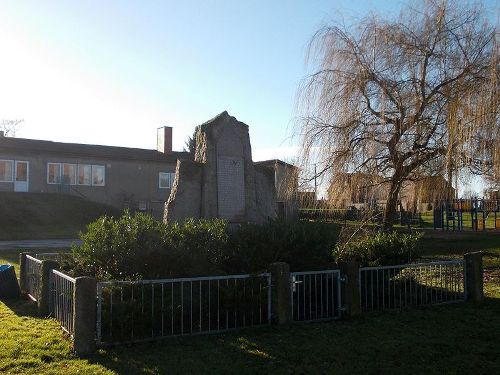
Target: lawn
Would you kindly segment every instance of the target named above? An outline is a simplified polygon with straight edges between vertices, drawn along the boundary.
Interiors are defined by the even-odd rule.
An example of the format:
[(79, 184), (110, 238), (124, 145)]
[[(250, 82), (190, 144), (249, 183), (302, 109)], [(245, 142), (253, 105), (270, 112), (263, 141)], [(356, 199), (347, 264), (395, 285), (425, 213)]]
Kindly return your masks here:
[[(422, 223), (422, 227), (433, 228), (434, 226), (434, 216), (433, 211), (428, 211), (421, 213)], [(472, 218), (470, 212), (462, 212), (462, 218), (463, 222), (462, 223), (465, 230), (471, 230), (472, 226)], [(485, 228), (489, 230), (495, 229), (495, 217), (494, 212), (490, 212), (485, 218)], [(482, 221), (483, 219), (482, 213), (478, 213), (478, 221)], [(455, 221), (455, 226), (459, 227), (458, 226), (458, 215)], [(453, 223), (450, 219), (449, 225), (451, 229), (453, 227)], [(500, 219), (500, 213), (497, 213), (497, 219)], [(478, 223), (479, 227), (483, 223)], [(445, 223), (446, 226), (446, 220)]]
[(112, 207), (89, 201), (79, 197), (61, 194), (37, 193), (22, 193), (0, 192), (0, 240), (41, 239), (72, 238), (77, 238), (79, 231), (84, 230), (87, 224), (95, 220), (103, 214), (114, 215), (120, 215), (120, 211)]
[[(500, 254), (500, 236), (442, 234), (437, 232), (429, 232), (424, 240), (424, 255), (429, 258), (457, 257), (467, 251), (484, 250), (489, 254), (485, 259), (485, 287), (487, 298), (483, 304), (464, 303), (413, 310), (366, 314), (348, 320), (309, 324), (297, 324), (286, 327), (267, 327), (244, 330), (228, 334), (167, 339), (156, 343), (104, 349), (89, 357), (81, 359), (71, 355), (69, 343), (55, 322), (34, 317), (33, 305), (25, 301), (0, 303), (0, 373), (32, 374), (154, 374), (177, 373), (419, 373), (464, 373), (487, 374), (500, 373), (500, 269), (497, 264)], [(16, 264), (17, 253), (0, 253), (0, 264), (6, 260)]]

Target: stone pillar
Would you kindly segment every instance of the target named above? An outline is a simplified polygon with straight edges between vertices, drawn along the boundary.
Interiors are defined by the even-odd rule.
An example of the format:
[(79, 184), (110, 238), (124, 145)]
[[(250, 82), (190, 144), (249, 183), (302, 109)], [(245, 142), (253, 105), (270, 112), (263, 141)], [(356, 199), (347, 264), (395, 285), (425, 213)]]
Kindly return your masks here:
[(19, 282), (21, 293), (25, 293), (26, 291), (26, 256), (29, 253), (23, 252), (19, 254)]
[(96, 348), (96, 314), (97, 284), (95, 279), (90, 277), (76, 277), (73, 298), (73, 323), (74, 331), (73, 350), (78, 355), (88, 354), (94, 352)]
[(291, 322), (292, 318), (291, 314), (292, 310), (291, 299), (291, 289), (290, 268), (288, 264), (283, 262), (277, 262), (270, 265), (272, 289), (272, 322), (275, 324), (287, 324)]
[(38, 302), (38, 310), (40, 315), (45, 317), (49, 315), (49, 310), (50, 288), (50, 274), (53, 269), (58, 269), (59, 265), (56, 261), (50, 260), (43, 260), (41, 266), (41, 273), (40, 290)]
[(355, 315), (361, 313), (360, 301), (359, 284), (359, 272), (360, 264), (357, 262), (345, 262), (340, 265), (342, 277), (345, 279), (345, 292), (342, 297), (342, 301), (347, 315)]
[(473, 301), (480, 302), (484, 300), (483, 285), (482, 252), (472, 252), (464, 255), (465, 263), (465, 283), (466, 299)]

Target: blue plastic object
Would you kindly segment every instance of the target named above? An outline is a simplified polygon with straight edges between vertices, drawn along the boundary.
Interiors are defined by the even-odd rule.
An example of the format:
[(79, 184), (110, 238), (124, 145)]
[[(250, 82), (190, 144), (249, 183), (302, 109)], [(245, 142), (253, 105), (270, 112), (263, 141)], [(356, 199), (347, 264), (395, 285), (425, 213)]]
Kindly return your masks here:
[(12, 265), (8, 264), (2, 264), (4, 265), (0, 265), (0, 272), (2, 272), (12, 267)]
[(0, 299), (4, 299), (15, 298), (19, 297), (20, 291), (18, 281), (16, 277), (15, 270), (13, 266), (9, 264), (0, 265)]

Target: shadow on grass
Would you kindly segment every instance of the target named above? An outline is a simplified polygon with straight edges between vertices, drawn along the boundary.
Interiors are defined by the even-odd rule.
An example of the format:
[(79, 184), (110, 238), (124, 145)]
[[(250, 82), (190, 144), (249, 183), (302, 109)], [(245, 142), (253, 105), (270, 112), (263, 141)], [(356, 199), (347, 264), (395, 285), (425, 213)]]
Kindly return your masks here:
[(37, 304), (31, 300), (26, 296), (21, 296), (17, 298), (9, 299), (2, 300), (3, 304), (11, 310), (15, 315), (20, 316), (34, 317), (36, 318), (40, 317), (38, 311)]
[(233, 333), (222, 335), (215, 335), (169, 338), (145, 344), (131, 345), (100, 350), (94, 355), (87, 358), (91, 363), (99, 364), (120, 374), (153, 374), (176, 373), (256, 373), (261, 372), (272, 362), (273, 358), (252, 341), (267, 333), (278, 332), (277, 328), (269, 328), (248, 329)]
[(500, 373), (500, 348), (497, 344), (500, 340), (500, 298), (487, 298), (483, 304), (465, 303), (403, 311), (390, 311), (363, 315), (349, 320), (308, 324), (298, 324), (282, 327), (267, 327), (248, 329), (228, 334), (167, 339), (153, 343), (103, 349), (87, 359), (92, 363), (99, 364), (120, 374), (207, 373), (411, 373), (447, 373), (451, 372), (480, 373)]

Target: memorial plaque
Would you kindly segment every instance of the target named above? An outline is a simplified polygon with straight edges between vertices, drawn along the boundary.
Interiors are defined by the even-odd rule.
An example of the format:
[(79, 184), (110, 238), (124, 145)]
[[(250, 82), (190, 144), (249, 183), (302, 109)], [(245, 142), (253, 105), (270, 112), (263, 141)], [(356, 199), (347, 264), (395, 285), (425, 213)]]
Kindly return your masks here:
[(245, 195), (244, 172), (244, 164), (242, 158), (228, 157), (219, 157), (217, 164), (217, 176), (218, 198), (218, 214), (220, 218), (231, 219), (238, 215), (243, 215), (245, 212)]

